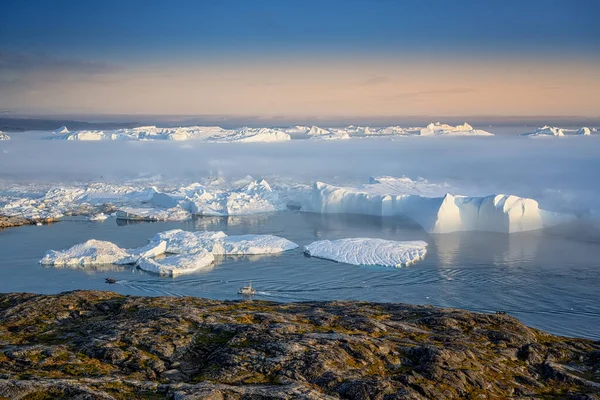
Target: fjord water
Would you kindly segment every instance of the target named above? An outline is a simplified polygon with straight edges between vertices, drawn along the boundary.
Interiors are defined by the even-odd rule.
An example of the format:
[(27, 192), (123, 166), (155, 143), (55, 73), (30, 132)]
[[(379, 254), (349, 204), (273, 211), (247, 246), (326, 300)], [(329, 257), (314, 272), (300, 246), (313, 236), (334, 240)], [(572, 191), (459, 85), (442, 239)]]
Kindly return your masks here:
[[(505, 311), (529, 325), (561, 335), (600, 338), (600, 288), (600, 232), (593, 226), (584, 224), (524, 233), (506, 234), (475, 232), (429, 235), (418, 226), (402, 219), (352, 215), (326, 215), (287, 211), (278, 213), (239, 217), (205, 217), (186, 222), (170, 223), (118, 223), (112, 218), (102, 223), (73, 219), (45, 226), (27, 226), (0, 231), (0, 292), (56, 293), (67, 290), (84, 289), (112, 290), (123, 294), (193, 296), (221, 299), (238, 299), (237, 289), (251, 281), (258, 291), (257, 300), (296, 301), (349, 299), (382, 302), (400, 302), (460, 308), (486, 312)], [(43, 267), (37, 263), (46, 250), (66, 248), (89, 239), (109, 240), (122, 247), (138, 247), (158, 232), (176, 228), (191, 230), (222, 230), (229, 234), (274, 234), (296, 242), (301, 248), (278, 255), (220, 258), (211, 268), (192, 274), (171, 278), (146, 273), (129, 266), (76, 267), (70, 268)], [(301, 247), (315, 240), (344, 238), (345, 237), (373, 237), (394, 240), (424, 240), (429, 243), (428, 254), (424, 260), (410, 267), (392, 268), (348, 265), (304, 256)], [(105, 283), (107, 277), (115, 278), (118, 282), (112, 286)]]

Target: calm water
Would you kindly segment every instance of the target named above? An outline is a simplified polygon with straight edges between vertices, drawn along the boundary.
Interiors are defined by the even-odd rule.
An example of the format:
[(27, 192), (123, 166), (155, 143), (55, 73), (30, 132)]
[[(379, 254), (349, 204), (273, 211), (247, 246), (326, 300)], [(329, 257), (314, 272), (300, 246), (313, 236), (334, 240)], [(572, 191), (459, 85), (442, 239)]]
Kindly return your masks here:
[[(113, 218), (101, 223), (73, 220), (42, 227), (28, 226), (0, 231), (0, 292), (20, 291), (50, 293), (79, 289), (102, 289), (137, 295), (185, 295), (224, 299), (237, 299), (237, 289), (251, 281), (259, 292), (257, 298), (276, 301), (347, 299), (428, 304), (490, 312), (503, 309), (528, 324), (558, 334), (600, 339), (600, 232), (591, 227), (582, 226), (522, 234), (468, 233), (428, 235), (418, 227), (400, 219), (344, 215), (321, 215), (288, 211), (280, 213), (246, 217), (204, 218), (182, 223), (148, 223), (118, 224)], [(298, 243), (301, 247), (315, 240), (362, 236), (401, 240), (425, 240), (430, 244), (427, 258), (408, 268), (358, 267), (304, 256), (301, 248), (277, 256), (229, 257), (218, 260), (212, 269), (175, 278), (159, 277), (130, 267), (110, 266), (91, 268), (65, 268), (43, 267), (37, 263), (47, 249), (63, 249), (92, 238), (112, 241), (123, 247), (138, 247), (157, 232), (175, 228), (194, 230), (222, 230), (230, 234), (258, 233), (279, 235)], [(110, 287), (103, 281), (109, 276), (119, 281)]]

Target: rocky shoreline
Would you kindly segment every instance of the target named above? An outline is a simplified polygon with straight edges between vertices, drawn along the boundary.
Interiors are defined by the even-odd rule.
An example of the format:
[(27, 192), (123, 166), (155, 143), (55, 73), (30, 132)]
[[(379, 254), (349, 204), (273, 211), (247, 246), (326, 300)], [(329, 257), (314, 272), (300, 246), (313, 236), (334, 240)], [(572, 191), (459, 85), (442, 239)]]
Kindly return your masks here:
[(77, 291), (58, 295), (0, 294), (0, 398), (23, 399), (75, 398), (82, 399), (423, 399), (551, 398), (600, 399), (600, 342), (555, 336), (526, 326), (510, 316), (501, 314), (492, 315), (426, 306), (339, 301), (278, 304), (260, 301), (218, 301), (195, 298), (157, 297), (131, 297), (103, 291)]

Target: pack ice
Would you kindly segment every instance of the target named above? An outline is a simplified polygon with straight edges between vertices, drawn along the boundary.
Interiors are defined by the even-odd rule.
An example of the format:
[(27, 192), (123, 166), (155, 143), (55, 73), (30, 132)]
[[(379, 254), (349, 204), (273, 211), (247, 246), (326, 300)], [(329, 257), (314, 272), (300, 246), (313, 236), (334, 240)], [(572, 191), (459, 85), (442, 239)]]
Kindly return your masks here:
[(484, 231), (509, 233), (536, 230), (568, 221), (570, 217), (564, 215), (541, 210), (535, 200), (510, 195), (496, 194), (483, 197), (473, 197), (448, 194), (434, 197), (391, 190), (386, 194), (382, 188), (395, 186), (389, 184), (391, 178), (387, 177), (387, 185), (383, 186), (375, 179), (376, 183), (357, 188), (348, 188), (335, 186), (320, 182), (315, 183), (309, 199), (302, 209), (304, 211), (322, 213), (343, 213), (385, 216), (402, 216), (412, 219), (430, 233), (446, 233), (458, 231)]
[(356, 265), (376, 265), (390, 267), (397, 267), (406, 266), (416, 262), (424, 258), (427, 250), (427, 243), (423, 241), (395, 241), (371, 238), (347, 238), (349, 239), (327, 240), (317, 241), (305, 246), (304, 250), (306, 254), (310, 256), (332, 260), (338, 262)]

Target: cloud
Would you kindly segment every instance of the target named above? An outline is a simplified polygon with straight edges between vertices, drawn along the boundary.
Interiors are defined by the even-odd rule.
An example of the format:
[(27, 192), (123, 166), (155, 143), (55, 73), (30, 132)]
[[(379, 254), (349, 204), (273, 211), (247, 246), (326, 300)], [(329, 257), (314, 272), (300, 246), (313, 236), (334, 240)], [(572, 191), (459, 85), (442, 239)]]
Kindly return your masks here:
[(392, 79), (388, 77), (383, 76), (379, 76), (377, 77), (373, 77), (363, 82), (363, 85), (370, 86), (383, 84), (392, 82)]

